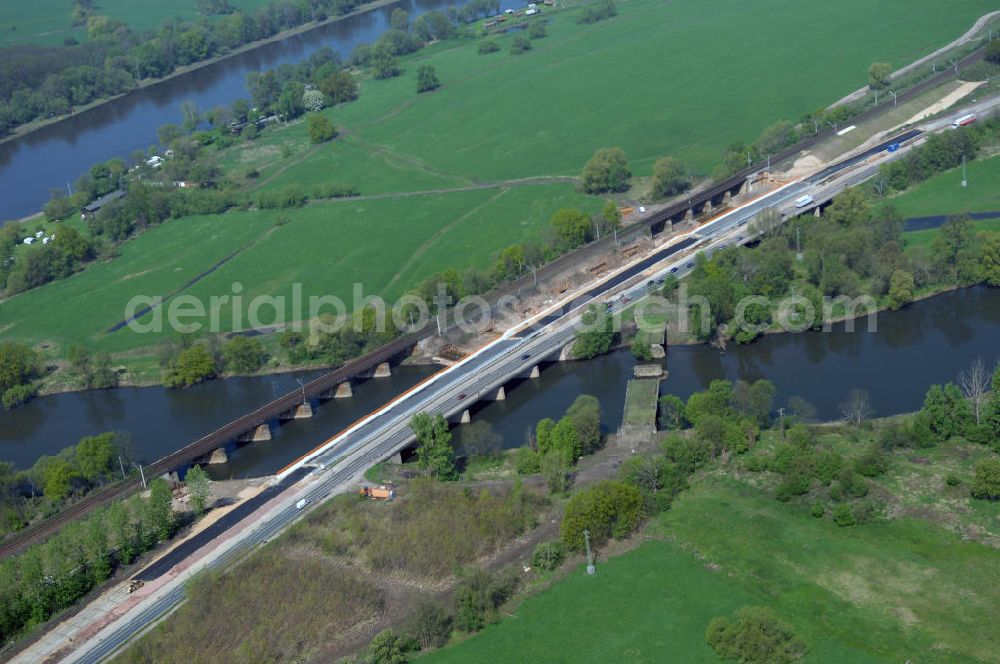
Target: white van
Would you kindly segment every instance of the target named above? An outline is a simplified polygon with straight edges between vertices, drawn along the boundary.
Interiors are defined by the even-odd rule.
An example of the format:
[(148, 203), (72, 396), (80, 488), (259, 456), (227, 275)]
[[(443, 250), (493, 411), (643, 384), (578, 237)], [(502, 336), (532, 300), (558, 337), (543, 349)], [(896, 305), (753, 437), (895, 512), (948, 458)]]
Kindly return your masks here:
[(309, 504), (309, 500), (305, 498), (301, 498), (296, 504), (296, 509), (300, 510), (302, 509)]
[(795, 200), (795, 205), (797, 208), (801, 208), (805, 207), (814, 202), (813, 197), (809, 195), (804, 195)]

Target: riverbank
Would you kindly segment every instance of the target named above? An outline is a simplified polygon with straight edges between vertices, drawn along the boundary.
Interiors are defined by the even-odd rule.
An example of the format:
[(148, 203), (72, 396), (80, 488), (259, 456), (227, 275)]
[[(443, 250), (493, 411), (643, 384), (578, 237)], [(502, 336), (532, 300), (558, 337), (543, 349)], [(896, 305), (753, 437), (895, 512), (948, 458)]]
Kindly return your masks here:
[[(331, 17), (319, 22), (312, 22), (280, 32), (266, 39), (256, 41), (237, 48), (225, 54), (180, 67), (165, 77), (141, 80), (133, 89), (123, 93), (91, 102), (76, 108), (69, 114), (43, 120), (34, 121), (21, 125), (12, 132), (0, 139), (0, 145), (25, 137), (40, 129), (73, 119), (88, 111), (122, 99), (133, 93), (180, 77), (206, 67), (252, 51), (266, 45), (295, 36), (391, 5), (399, 3), (401, 0), (375, 0), (359, 7), (346, 14)], [(25, 219), (35, 216), (31, 215)]]

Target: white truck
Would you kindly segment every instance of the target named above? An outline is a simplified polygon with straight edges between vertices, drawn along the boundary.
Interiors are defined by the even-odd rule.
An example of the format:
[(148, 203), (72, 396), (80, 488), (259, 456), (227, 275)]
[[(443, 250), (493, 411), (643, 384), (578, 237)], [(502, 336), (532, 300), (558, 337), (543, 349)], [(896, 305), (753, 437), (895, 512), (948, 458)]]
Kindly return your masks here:
[(802, 208), (807, 206), (813, 203), (815, 201), (811, 195), (803, 195), (794, 201), (796, 208)]
[(300, 510), (307, 506), (310, 502), (309, 499), (303, 498), (299, 500), (298, 500), (296, 504), (296, 509)]

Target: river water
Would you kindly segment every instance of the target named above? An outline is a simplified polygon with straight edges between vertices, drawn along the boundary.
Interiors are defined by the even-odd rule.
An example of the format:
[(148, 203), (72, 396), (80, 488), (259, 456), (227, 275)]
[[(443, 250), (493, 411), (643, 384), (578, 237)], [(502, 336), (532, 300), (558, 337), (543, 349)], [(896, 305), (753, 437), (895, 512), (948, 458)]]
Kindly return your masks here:
[[(48, 199), (52, 188), (64, 188), (95, 163), (117, 156), (125, 156), (156, 143), (156, 129), (163, 124), (179, 122), (181, 102), (192, 99), (202, 111), (249, 96), (245, 86), (246, 74), (304, 60), (318, 49), (327, 46), (346, 58), (358, 43), (374, 41), (388, 26), (390, 13), (395, 7), (409, 11), (412, 19), (427, 11), (462, 4), (449, 0), (401, 0), (395, 3), (259, 47), (152, 86), (135, 91), (118, 100), (93, 108), (67, 120), (44, 127), (26, 136), (0, 145), (0, 221), (20, 218), (37, 212)], [(522, 2), (501, 0), (501, 8), (523, 6)]]
[[(775, 406), (786, 404), (790, 396), (800, 396), (816, 406), (820, 419), (837, 419), (839, 406), (851, 389), (867, 389), (876, 415), (885, 416), (918, 409), (929, 384), (951, 380), (979, 356), (990, 366), (1000, 357), (1000, 291), (980, 287), (947, 293), (915, 304), (899, 312), (880, 314), (874, 333), (859, 321), (856, 332), (848, 332), (842, 323), (829, 332), (771, 335), (747, 346), (731, 345), (725, 354), (703, 346), (671, 347), (666, 362), (670, 377), (661, 383), (661, 391), (685, 398), (717, 378), (770, 379), (779, 391)], [(17, 410), (0, 413), (0, 458), (27, 467), (40, 455), (53, 453), (85, 436), (112, 429), (129, 433), (134, 454), (145, 462), (161, 457), (222, 424), (295, 387), (297, 378), (307, 379), (316, 373), (305, 373), (229, 379), (178, 391), (155, 387), (54, 395), (41, 398)], [(619, 351), (590, 361), (546, 364), (539, 379), (519, 381), (508, 386), (506, 401), (481, 404), (472, 417), (490, 422), (509, 448), (524, 443), (526, 430), (545, 417), (558, 417), (579, 394), (592, 394), (601, 400), (606, 430), (613, 431), (620, 426), (626, 383), (636, 362), (628, 351)], [(274, 472), (433, 372), (433, 367), (398, 367), (390, 378), (367, 380), (356, 385), (353, 398), (324, 402), (315, 408), (316, 417), (275, 426), (273, 441), (243, 445), (231, 453), (229, 463), (211, 468), (215, 477), (246, 477)]]

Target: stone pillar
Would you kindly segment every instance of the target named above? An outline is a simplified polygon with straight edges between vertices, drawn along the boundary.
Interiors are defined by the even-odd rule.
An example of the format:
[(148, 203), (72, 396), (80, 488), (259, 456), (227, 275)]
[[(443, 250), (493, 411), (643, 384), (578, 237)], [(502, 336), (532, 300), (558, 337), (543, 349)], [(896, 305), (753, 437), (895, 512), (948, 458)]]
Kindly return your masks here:
[(651, 344), (651, 355), (653, 359), (661, 359), (665, 357), (666, 353), (663, 345), (659, 344)]
[(573, 342), (563, 347), (560, 353), (559, 361), (565, 361), (573, 359), (572, 350), (576, 342)]
[(702, 212), (706, 215), (711, 215), (714, 211), (714, 207), (710, 198), (705, 204)]
[(209, 458), (207, 463), (211, 465), (219, 464), (223, 464), (228, 462), (228, 456), (226, 452), (225, 448), (216, 448), (211, 454)]
[(814, 215), (817, 219), (821, 217), (821, 208), (822, 207), (818, 206), (814, 209)]
[(504, 386), (500, 386), (495, 396), (494, 401), (503, 401), (506, 399), (505, 388)]
[(728, 208), (731, 204), (732, 194), (731, 196), (731, 191), (727, 190), (725, 193), (723, 201), (723, 206)]
[(285, 420), (302, 419), (307, 419), (312, 417), (313, 415), (312, 407), (310, 402), (306, 401), (306, 402), (299, 404), (291, 410), (284, 413), (279, 418)]
[(540, 371), (538, 365), (534, 365), (531, 370), (528, 377), (534, 379), (540, 378)]
[(460, 419), (460, 423), (466, 424), (471, 422), (471, 416), (470, 411), (467, 409), (462, 412), (462, 414)]
[(268, 424), (264, 423), (257, 426), (251, 431), (245, 432), (236, 438), (241, 442), (255, 442), (268, 441), (272, 439), (272, 433)]
[(747, 178), (742, 185), (739, 193), (744, 194), (748, 193), (752, 190), (752, 186), (749, 178)]
[(686, 213), (684, 218), (684, 222), (693, 222), (694, 218), (694, 214), (693, 209), (689, 208)]
[(335, 393), (334, 398), (340, 399), (341, 398), (349, 398), (353, 396), (352, 386), (350, 382), (348, 381), (338, 385)]
[(390, 366), (388, 362), (383, 362), (375, 368), (373, 376), (376, 378), (380, 378), (387, 377), (391, 376), (391, 371)]

